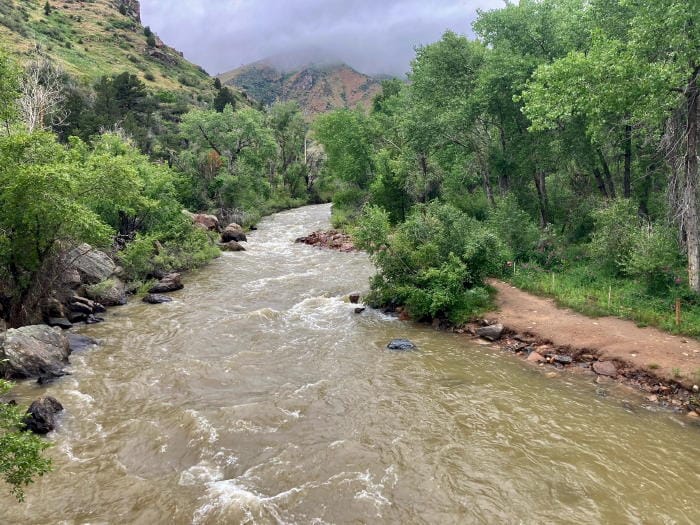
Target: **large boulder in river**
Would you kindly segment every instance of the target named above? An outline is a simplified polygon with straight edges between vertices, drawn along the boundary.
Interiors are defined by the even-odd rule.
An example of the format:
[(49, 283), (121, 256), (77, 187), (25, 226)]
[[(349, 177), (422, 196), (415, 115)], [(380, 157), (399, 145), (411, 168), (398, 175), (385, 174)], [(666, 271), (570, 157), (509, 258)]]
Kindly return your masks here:
[(67, 364), (70, 351), (67, 337), (62, 333), (60, 328), (53, 328), (46, 325), (33, 325), (15, 329), (11, 329), (0, 335), (0, 377), (10, 378), (30, 378), (60, 374), (63, 368)]
[(127, 304), (126, 289), (125, 285), (119, 278), (113, 277), (96, 284), (86, 287), (86, 294), (91, 300), (99, 303), (104, 306), (115, 306)]
[(35, 401), (31, 404), (27, 411), (24, 421), (27, 429), (37, 434), (47, 434), (55, 429), (57, 416), (59, 412), (63, 411), (63, 407), (61, 403), (51, 396), (46, 396)]
[(221, 230), (218, 218), (214, 215), (202, 214), (193, 214), (191, 217), (195, 226), (199, 227), (206, 230), (220, 232)]
[(222, 243), (226, 243), (231, 241), (242, 242), (247, 242), (247, 238), (241, 226), (235, 223), (231, 223), (224, 229), (221, 235), (221, 239)]
[(67, 253), (64, 258), (67, 267), (77, 270), (84, 284), (96, 284), (106, 280), (114, 273), (116, 266), (110, 257), (104, 252), (97, 250), (87, 244), (82, 244)]
[(181, 275), (178, 273), (171, 273), (166, 275), (155, 285), (151, 287), (148, 291), (148, 293), (155, 294), (159, 294), (171, 292), (182, 289), (184, 286), (181, 281)]

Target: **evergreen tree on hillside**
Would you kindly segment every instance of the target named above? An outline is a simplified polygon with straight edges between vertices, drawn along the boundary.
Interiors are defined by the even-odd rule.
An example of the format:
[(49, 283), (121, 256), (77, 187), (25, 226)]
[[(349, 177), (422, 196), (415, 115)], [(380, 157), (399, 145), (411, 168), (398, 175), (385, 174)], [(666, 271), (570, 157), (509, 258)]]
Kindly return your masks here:
[(234, 110), (236, 106), (236, 100), (232, 90), (227, 87), (222, 87), (218, 92), (214, 100), (213, 105), (214, 109), (218, 112), (222, 112), (226, 105), (231, 105)]

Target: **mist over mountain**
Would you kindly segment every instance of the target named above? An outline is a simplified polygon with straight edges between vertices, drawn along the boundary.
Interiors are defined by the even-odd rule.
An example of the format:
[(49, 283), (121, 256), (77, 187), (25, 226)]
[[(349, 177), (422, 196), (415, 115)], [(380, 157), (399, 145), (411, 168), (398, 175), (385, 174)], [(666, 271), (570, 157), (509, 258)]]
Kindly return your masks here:
[(416, 47), (437, 41), (445, 30), (450, 29), (458, 33), (468, 33), (478, 9), (491, 9), (504, 5), (502, 0), (356, 0), (296, 0), (292, 2), (273, 0), (239, 1), (209, 0), (193, 0), (179, 3), (175, 9), (171, 0), (142, 0), (143, 23), (149, 24), (165, 39), (183, 51), (187, 57), (214, 73), (223, 72), (279, 54), (301, 52), (305, 54), (312, 48), (325, 50), (320, 58), (337, 59), (366, 74), (388, 74), (400, 76), (407, 72)]

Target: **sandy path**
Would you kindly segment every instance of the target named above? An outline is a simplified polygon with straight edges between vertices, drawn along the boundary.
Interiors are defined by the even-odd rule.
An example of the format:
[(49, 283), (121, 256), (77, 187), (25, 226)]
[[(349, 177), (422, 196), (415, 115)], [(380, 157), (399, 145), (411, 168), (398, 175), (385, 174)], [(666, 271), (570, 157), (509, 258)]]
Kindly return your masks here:
[(527, 332), (560, 346), (568, 346), (574, 349), (591, 351), (603, 359), (621, 362), (667, 380), (675, 380), (687, 387), (700, 382), (700, 340), (672, 335), (650, 327), (640, 328), (633, 322), (611, 317), (591, 318), (565, 308), (558, 307), (553, 300), (532, 295), (503, 282), (494, 280), (489, 283), (498, 290), (497, 304), (500, 309), (487, 317), (491, 320), (496, 320), (513, 331)]

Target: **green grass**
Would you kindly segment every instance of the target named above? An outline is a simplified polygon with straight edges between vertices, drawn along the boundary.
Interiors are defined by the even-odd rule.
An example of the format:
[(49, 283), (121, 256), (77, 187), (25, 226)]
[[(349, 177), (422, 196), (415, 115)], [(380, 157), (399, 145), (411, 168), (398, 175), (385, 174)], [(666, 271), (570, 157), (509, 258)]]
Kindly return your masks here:
[[(553, 297), (558, 304), (592, 317), (607, 316), (614, 316), (634, 321), (640, 326), (653, 326), (671, 333), (700, 338), (700, 299), (680, 289), (654, 293), (643, 284), (630, 279), (611, 277), (595, 267), (583, 263), (558, 271), (545, 270), (536, 266), (524, 264), (517, 266), (514, 273), (507, 276), (507, 280), (519, 288), (535, 294)], [(681, 297), (682, 312), (680, 325), (676, 327), (675, 302), (677, 296)]]

